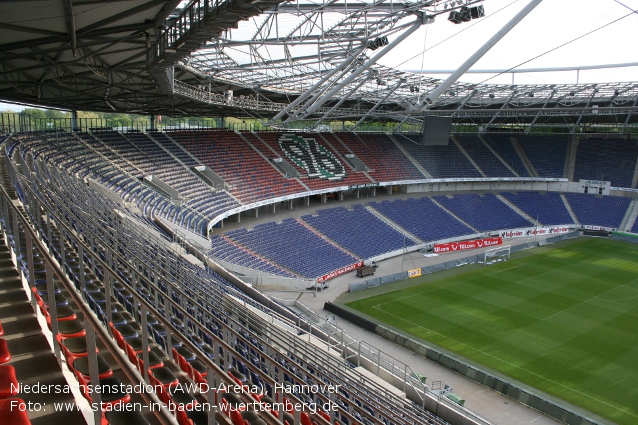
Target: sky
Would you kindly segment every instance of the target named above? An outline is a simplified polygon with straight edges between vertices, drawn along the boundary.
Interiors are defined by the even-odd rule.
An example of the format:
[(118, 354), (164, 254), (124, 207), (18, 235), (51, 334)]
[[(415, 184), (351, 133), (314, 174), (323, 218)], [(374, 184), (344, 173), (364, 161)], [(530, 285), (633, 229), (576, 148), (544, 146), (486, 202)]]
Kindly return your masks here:
[[(471, 69), (509, 69), (624, 16), (628, 16), (608, 26), (519, 67), (524, 69), (539, 68), (570, 67), (638, 62), (638, 13), (632, 13), (638, 6), (638, 0), (544, 0), (474, 65)], [(381, 60), (382, 64), (395, 67), (402, 70), (455, 70), (527, 4), (530, 0), (484, 0), (483, 4), (486, 14), (483, 18), (459, 24), (449, 22), (446, 15), (439, 16), (433, 24), (421, 28)], [(578, 76), (580, 83), (592, 83), (638, 81), (638, 67), (581, 71)], [(568, 72), (515, 74), (515, 83), (577, 83), (577, 71)], [(477, 83), (494, 76), (494, 74), (465, 74), (460, 80)], [(508, 84), (512, 82), (512, 74), (505, 74), (487, 82)], [(444, 42), (450, 35), (455, 37)]]
[[(526, 17), (474, 65), (471, 69), (509, 69), (538, 56), (542, 56), (520, 66), (524, 69), (537, 68), (570, 67), (638, 62), (638, 14), (631, 11), (638, 9), (638, 0), (544, 0)], [(485, 0), (483, 4), (486, 13), (486, 17), (457, 25), (448, 21), (445, 15), (438, 17), (434, 23), (421, 28), (382, 59), (381, 64), (404, 70), (455, 70), (530, 1), (528, 0)], [(514, 82), (520, 84), (564, 83), (569, 84), (638, 81), (638, 66), (623, 68), (588, 70), (560, 72), (515, 74)], [(486, 80), (490, 83), (512, 84), (512, 74), (506, 74), (496, 77), (492, 74), (466, 74), (459, 80), (476, 83)], [(609, 25), (572, 43), (546, 54), (550, 50), (607, 24)], [(0, 110), (20, 111), (23, 106), (0, 103)], [(447, 75), (436, 74), (437, 79)]]

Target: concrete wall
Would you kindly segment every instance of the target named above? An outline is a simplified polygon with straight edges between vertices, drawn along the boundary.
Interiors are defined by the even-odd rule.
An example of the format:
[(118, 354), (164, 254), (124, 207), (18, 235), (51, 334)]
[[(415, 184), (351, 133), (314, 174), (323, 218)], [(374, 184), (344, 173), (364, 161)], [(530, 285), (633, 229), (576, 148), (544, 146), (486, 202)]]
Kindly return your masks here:
[(289, 278), (280, 276), (231, 263), (215, 258), (214, 261), (229, 270), (238, 274), (240, 279), (251, 284), (255, 287), (261, 290), (281, 290), (302, 291), (307, 289), (313, 284), (313, 280), (306, 280), (298, 278)]
[(442, 192), (467, 191), (477, 191), (481, 192), (496, 191), (550, 191), (565, 192), (584, 193), (584, 185), (577, 182), (564, 182), (560, 181), (556, 182), (538, 181), (498, 181), (494, 182), (484, 181), (478, 181), (476, 182), (445, 182), (427, 183), (407, 185), (401, 185), (398, 190), (403, 193), (419, 193)]

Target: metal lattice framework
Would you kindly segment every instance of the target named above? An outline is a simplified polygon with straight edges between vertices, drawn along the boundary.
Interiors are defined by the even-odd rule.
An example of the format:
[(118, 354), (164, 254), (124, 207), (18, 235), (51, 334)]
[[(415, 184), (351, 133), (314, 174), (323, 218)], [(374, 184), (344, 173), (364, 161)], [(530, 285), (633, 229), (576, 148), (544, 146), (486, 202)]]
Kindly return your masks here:
[(440, 79), (379, 65), (379, 59), (420, 27), (445, 18), (451, 11), (483, 4), (481, 0), (420, 0), (395, 4), (393, 0), (359, 1), (334, 0), (293, 2), (274, 0), (66, 0), (36, 1), (3, 2), (0, 19), (0, 99), (75, 110), (116, 111), (147, 114), (255, 117), (276, 127), (303, 120), (316, 128), (324, 121), (393, 121), (420, 126), (424, 114), (452, 116), (458, 124), (477, 124), (485, 128), (504, 123), (526, 125), (528, 130), (542, 124), (561, 125), (575, 130), (581, 122), (611, 124), (623, 129), (638, 118), (638, 82), (605, 84), (480, 85), (456, 82), (426, 108), (420, 107), (424, 97), (442, 83)]

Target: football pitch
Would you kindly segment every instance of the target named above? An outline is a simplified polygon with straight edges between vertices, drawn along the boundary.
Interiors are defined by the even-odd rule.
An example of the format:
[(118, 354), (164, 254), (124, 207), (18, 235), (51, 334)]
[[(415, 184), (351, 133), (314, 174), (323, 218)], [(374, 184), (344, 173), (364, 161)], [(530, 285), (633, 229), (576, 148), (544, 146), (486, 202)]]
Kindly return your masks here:
[(512, 260), (491, 265), (460, 267), (450, 271), (409, 280), (410, 285), (419, 278), (423, 283), (384, 294), (353, 301), (346, 305), (395, 328), (491, 369), (620, 424), (638, 424), (638, 244), (595, 238), (582, 238), (573, 241), (512, 256)]

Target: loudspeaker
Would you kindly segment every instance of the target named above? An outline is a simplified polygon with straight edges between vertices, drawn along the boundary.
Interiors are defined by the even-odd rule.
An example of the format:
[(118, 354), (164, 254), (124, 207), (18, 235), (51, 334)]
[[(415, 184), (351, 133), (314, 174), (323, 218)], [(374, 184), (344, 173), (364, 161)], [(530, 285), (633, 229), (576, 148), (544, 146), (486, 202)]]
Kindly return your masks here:
[(368, 41), (367, 47), (372, 50), (376, 50), (379, 47), (385, 46), (389, 44), (388, 38), (384, 36), (385, 37), (379, 37), (372, 41)]
[(483, 5), (473, 7), (469, 8), (470, 15), (472, 19), (480, 18), (485, 16), (485, 13)]
[(449, 142), (452, 124), (452, 117), (424, 116), (423, 132), (421, 140), (421, 144), (425, 146), (444, 145), (448, 145)]
[(469, 8), (465, 6), (464, 6), (462, 7), (461, 7), (458, 13), (459, 13), (459, 19), (463, 22), (467, 22), (471, 20), (472, 16)]
[(459, 24), (463, 21), (460, 19), (459, 12), (455, 11), (451, 11), (449, 16), (448, 19), (449, 21), (455, 23), (455, 24)]

